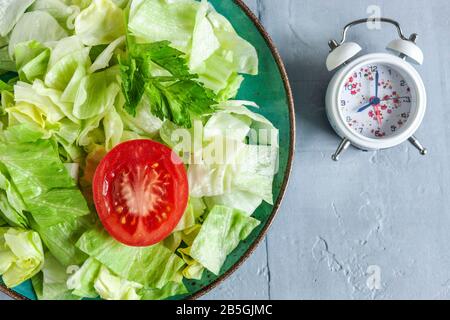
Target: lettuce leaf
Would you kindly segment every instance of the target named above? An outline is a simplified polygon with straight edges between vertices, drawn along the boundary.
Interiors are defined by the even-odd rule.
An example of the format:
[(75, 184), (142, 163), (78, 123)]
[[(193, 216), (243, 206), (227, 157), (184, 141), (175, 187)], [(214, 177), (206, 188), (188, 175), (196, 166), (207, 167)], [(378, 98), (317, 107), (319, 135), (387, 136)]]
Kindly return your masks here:
[(102, 267), (101, 263), (93, 258), (88, 258), (83, 264), (76, 272), (67, 279), (67, 285), (68, 289), (72, 290), (72, 293), (77, 296), (87, 298), (95, 298), (99, 296), (94, 287), (94, 284), (97, 278)]
[(194, 241), (190, 250), (190, 256), (197, 261), (207, 269), (217, 275), (219, 275), (221, 269), (227, 257), (238, 245), (241, 240), (245, 240), (250, 234), (260, 223), (258, 220), (247, 216), (247, 214), (237, 210), (221, 206), (216, 206), (211, 210), (202, 226), (198, 235)]
[(75, 21), (75, 34), (80, 37), (83, 43), (88, 46), (92, 46), (111, 43), (116, 39), (124, 35), (126, 30), (125, 25), (124, 13), (112, 0), (93, 0), (91, 4), (78, 15)]
[(27, 9), (35, 0), (3, 0), (1, 6), (2, 4), (2, 9), (0, 12), (0, 36), (3, 37), (7, 35), (13, 28), (18, 21)]
[(0, 161), (5, 167), (15, 185), (22, 196), (27, 208), (38, 224), (44, 227), (47, 227), (71, 220), (90, 213), (85, 200), (77, 187), (75, 182), (67, 171), (59, 158), (58, 152), (50, 140), (40, 140), (33, 143), (28, 143), (10, 144), (6, 143), (0, 144)]
[(120, 91), (120, 87), (116, 80), (116, 76), (118, 75), (118, 69), (113, 67), (101, 72), (94, 73), (86, 76), (81, 80), (79, 88), (77, 92), (73, 109), (73, 114), (79, 119), (88, 119), (102, 114), (111, 107), (114, 103), (117, 95)]
[(209, 58), (216, 50), (220, 48), (220, 44), (219, 41), (215, 35), (213, 28), (210, 22), (207, 18), (207, 14), (209, 10), (209, 5), (206, 0), (202, 0), (196, 16), (192, 39), (192, 48), (190, 53), (189, 66), (191, 70), (195, 72), (196, 69), (203, 64), (203, 62)]
[(111, 273), (109, 269), (102, 265), (99, 274), (94, 284), (94, 288), (101, 298), (108, 300), (140, 300), (141, 296), (136, 292), (144, 287), (141, 284), (123, 279)]
[(69, 29), (73, 29), (73, 22), (69, 18), (75, 14), (76, 14), (76, 10), (80, 10), (76, 7), (70, 6), (63, 0), (35, 0), (29, 10), (32, 11), (43, 11), (47, 12), (55, 18), (59, 22), (62, 27)]
[(12, 60), (9, 54), (8, 47), (2, 47), (4, 48), (0, 48), (0, 71), (13, 71), (13, 72), (17, 71), (15, 62)]
[(108, 67), (113, 56), (115, 51), (122, 46), (125, 42), (125, 36), (121, 36), (109, 44), (98, 56), (90, 68), (90, 72), (93, 73), (97, 71), (105, 68)]
[(48, 227), (42, 227), (33, 220), (30, 221), (32, 228), (38, 232), (42, 240), (53, 256), (64, 266), (80, 265), (89, 257), (78, 249), (74, 244), (86, 230), (91, 227), (90, 221), (84, 218), (79, 218), (70, 221)]
[(46, 253), (44, 265), (41, 272), (32, 278), (32, 284), (38, 300), (78, 300), (81, 299), (71, 293), (66, 284), (68, 276), (66, 268), (57, 261), (50, 253)]
[(44, 11), (32, 11), (24, 14), (17, 23), (10, 35), (9, 46), (9, 55), (13, 58), (16, 45), (20, 43), (32, 40), (45, 44), (53, 41), (57, 41), (67, 36), (67, 33), (50, 14)]
[[(85, 233), (77, 243), (77, 247), (87, 254), (94, 258), (110, 269), (110, 270), (124, 279), (142, 284), (147, 287), (158, 288), (164, 287), (175, 275), (180, 270), (184, 264), (183, 260), (173, 253), (162, 244), (142, 248), (136, 247), (128, 247), (118, 242), (107, 234), (104, 230), (93, 229)], [(164, 268), (159, 267), (164, 265)]]
[(43, 77), (47, 70), (47, 67), (50, 56), (50, 49), (44, 46), (38, 42), (32, 40), (27, 42), (17, 44), (15, 48), (15, 54), (16, 64), (19, 75), (20, 81), (25, 81), (31, 83), (34, 79)]
[(2, 275), (5, 285), (10, 288), (14, 287), (29, 279), (39, 272), (43, 265), (44, 261), (44, 254), (40, 236), (35, 232), (21, 229), (7, 228), (0, 228), (0, 275)]
[(248, 192), (239, 190), (233, 190), (233, 192), (223, 194), (223, 195), (211, 197), (206, 197), (205, 201), (207, 205), (210, 210), (214, 208), (217, 205), (225, 206), (239, 210), (246, 213), (250, 217), (262, 203), (263, 201), (262, 197), (253, 193)]
[(168, 1), (162, 0), (134, 0), (131, 4), (129, 18), (128, 30), (142, 42), (149, 42), (168, 41), (176, 48), (186, 53), (189, 46), (194, 28), (199, 2), (188, 0)]

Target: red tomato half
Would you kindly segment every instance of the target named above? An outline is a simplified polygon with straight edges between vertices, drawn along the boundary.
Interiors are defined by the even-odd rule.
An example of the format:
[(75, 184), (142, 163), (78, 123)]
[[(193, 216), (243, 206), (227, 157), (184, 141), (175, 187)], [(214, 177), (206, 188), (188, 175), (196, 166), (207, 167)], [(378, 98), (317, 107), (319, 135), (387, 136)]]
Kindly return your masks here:
[(96, 170), (93, 182), (93, 192), (96, 209), (105, 229), (116, 239), (122, 243), (131, 246), (149, 246), (157, 243), (169, 236), (176, 227), (183, 215), (187, 206), (189, 192), (187, 175), (185, 167), (180, 158), (167, 147), (159, 143), (149, 140), (135, 140), (120, 144), (107, 154)]

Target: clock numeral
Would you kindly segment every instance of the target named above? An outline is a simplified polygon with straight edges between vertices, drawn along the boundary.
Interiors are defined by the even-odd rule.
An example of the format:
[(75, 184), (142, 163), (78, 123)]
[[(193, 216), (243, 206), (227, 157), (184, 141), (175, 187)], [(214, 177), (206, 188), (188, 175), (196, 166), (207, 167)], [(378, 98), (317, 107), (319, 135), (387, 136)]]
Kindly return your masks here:
[(407, 84), (405, 80), (401, 80), (400, 82), (400, 86), (403, 87), (407, 86)]
[(346, 106), (346, 101), (345, 100), (341, 100), (341, 106), (344, 107)]
[(371, 66), (369, 67), (371, 71), (371, 72), (375, 72), (379, 69), (378, 68), (377, 66)]
[(359, 129), (360, 134), (364, 133), (363, 132), (363, 128), (362, 127), (360, 128)]
[(346, 120), (349, 124), (352, 120), (352, 119), (349, 115), (346, 119)]
[(409, 97), (404, 97), (402, 101), (402, 102), (407, 103), (411, 103), (411, 98)]
[(391, 74), (392, 76), (392, 69), (389, 69), (388, 71), (390, 76)]
[(395, 126), (391, 126), (391, 130), (392, 132), (396, 132), (397, 131), (397, 127)]

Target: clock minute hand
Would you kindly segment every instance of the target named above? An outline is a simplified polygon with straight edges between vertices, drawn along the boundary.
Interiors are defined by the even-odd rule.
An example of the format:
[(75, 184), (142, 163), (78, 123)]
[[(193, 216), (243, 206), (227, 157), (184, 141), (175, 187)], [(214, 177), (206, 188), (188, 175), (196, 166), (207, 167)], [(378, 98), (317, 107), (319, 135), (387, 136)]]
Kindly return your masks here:
[(376, 71), (375, 80), (375, 97), (377, 97), (378, 99), (379, 87), (378, 89), (379, 77), (379, 73), (380, 72)]

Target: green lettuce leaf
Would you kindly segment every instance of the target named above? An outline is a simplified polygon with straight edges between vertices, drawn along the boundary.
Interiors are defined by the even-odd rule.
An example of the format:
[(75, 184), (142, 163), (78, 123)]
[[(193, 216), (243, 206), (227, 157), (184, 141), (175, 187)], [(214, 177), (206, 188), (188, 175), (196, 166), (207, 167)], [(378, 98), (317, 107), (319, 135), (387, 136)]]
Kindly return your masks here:
[(41, 270), (44, 262), (44, 254), (40, 236), (35, 232), (21, 229), (7, 228), (0, 228), (0, 275), (2, 275), (5, 285), (10, 288), (14, 287), (31, 278)]
[(33, 220), (31, 218), (30, 222), (33, 229), (38, 232), (42, 240), (53, 256), (64, 266), (80, 265), (89, 257), (81, 251), (74, 245), (76, 242), (85, 231), (91, 227), (90, 221), (86, 218), (77, 219), (48, 227), (42, 227)]
[(0, 36), (3, 37), (7, 35), (13, 28), (15, 24), (16, 24), (27, 9), (35, 0), (3, 0), (1, 6), (2, 4), (2, 9), (0, 12)]
[[(17, 103), (15, 107), (21, 107), (16, 109), (13, 108), (9, 111), (18, 111), (18, 113), (22, 113), (26, 112), (26, 108), (19, 105), (22, 102), (26, 103), (32, 106), (36, 106), (39, 111), (40, 115), (36, 115), (36, 110), (30, 111), (30, 115), (34, 118), (35, 122), (43, 127), (45, 126), (44, 121), (42, 118), (43, 117), (51, 123), (55, 123), (59, 121), (65, 117), (65, 115), (61, 107), (61, 106), (56, 105), (48, 95), (42, 95), (43, 91), (39, 92), (37, 91), (43, 88), (37, 84), (39, 83), (37, 81), (35, 85), (31, 85), (27, 83), (23, 82), (18, 82), (14, 87), (14, 94), (16, 103)], [(23, 122), (19, 120), (19, 123)]]
[(221, 206), (216, 206), (211, 210), (202, 226), (198, 235), (194, 241), (190, 250), (190, 256), (214, 274), (219, 275), (221, 269), (227, 257), (238, 245), (241, 240), (245, 240), (250, 234), (260, 223), (258, 220), (247, 216), (247, 214), (237, 210)]
[(109, 269), (104, 266), (102, 266), (99, 273), (94, 285), (96, 291), (100, 296), (102, 298), (108, 300), (140, 300), (141, 296), (136, 292), (143, 287), (141, 284), (123, 279), (112, 273)]
[[(145, 286), (155, 288), (162, 288), (171, 280), (184, 264), (183, 260), (173, 253), (162, 244), (142, 248), (136, 247), (128, 247), (118, 242), (107, 234), (104, 230), (94, 229), (85, 233), (77, 243), (77, 247), (87, 254), (94, 258), (110, 269), (110, 270), (124, 279), (142, 284)], [(164, 265), (164, 268), (159, 267)]]
[(15, 54), (16, 64), (19, 75), (21, 81), (25, 81), (31, 83), (37, 78), (41, 78), (46, 72), (48, 63), (50, 56), (50, 49), (37, 42), (32, 40), (27, 42), (17, 44), (15, 48)]
[(65, 267), (58, 262), (50, 253), (46, 253), (44, 265), (41, 272), (32, 278), (32, 284), (35, 291), (36, 295), (39, 300), (79, 300), (80, 298), (71, 293), (66, 284), (68, 277)]
[(6, 143), (0, 144), (0, 161), (5, 167), (15, 185), (22, 196), (28, 210), (39, 225), (47, 227), (71, 220), (77, 217), (89, 214), (89, 210), (85, 201), (75, 182), (67, 171), (59, 158), (58, 152), (50, 140), (40, 140), (33, 143), (8, 144)]
[(205, 201), (209, 209), (213, 209), (217, 205), (225, 206), (227, 207), (234, 208), (243, 212), (247, 213), (248, 216), (251, 216), (262, 203), (263, 201), (262, 197), (253, 193), (237, 190), (233, 190), (233, 192), (223, 194), (223, 195), (211, 197), (206, 197)]
[(125, 36), (121, 36), (112, 42), (98, 55), (90, 68), (90, 72), (93, 73), (97, 71), (105, 68), (108, 67), (113, 56), (115, 51), (119, 48), (124, 45), (125, 41)]
[(116, 80), (116, 76), (118, 75), (118, 69), (113, 67), (101, 72), (94, 73), (87, 76), (82, 79), (77, 93), (73, 110), (73, 114), (79, 119), (88, 119), (101, 114), (110, 108), (111, 108), (115, 101), (117, 95), (120, 91), (120, 87)]
[(67, 281), (67, 285), (68, 289), (73, 290), (72, 293), (80, 297), (89, 298), (95, 298), (99, 296), (94, 287), (94, 284), (97, 278), (102, 267), (101, 263), (93, 258), (88, 258), (83, 264), (73, 275), (71, 275)]
[(15, 62), (11, 59), (9, 54), (8, 47), (2, 47), (4, 48), (0, 48), (0, 71), (13, 71), (13, 72), (17, 71)]
[(81, 38), (82, 42), (86, 45), (91, 46), (105, 44), (109, 44), (118, 38), (125, 35), (125, 17), (122, 9), (120, 9), (112, 0), (93, 0), (91, 4), (78, 15), (75, 21), (75, 34)]
[(53, 41), (57, 41), (67, 36), (67, 33), (49, 13), (42, 11), (32, 11), (24, 14), (17, 23), (10, 35), (9, 48), (9, 55), (13, 57), (16, 45), (20, 43), (32, 40), (45, 44)]
[(112, 110), (106, 114), (103, 120), (103, 126), (105, 133), (105, 144), (106, 150), (110, 150), (116, 146), (121, 143), (124, 127), (122, 120), (120, 116), (113, 107)]

